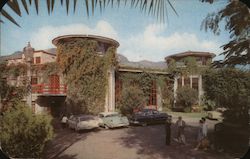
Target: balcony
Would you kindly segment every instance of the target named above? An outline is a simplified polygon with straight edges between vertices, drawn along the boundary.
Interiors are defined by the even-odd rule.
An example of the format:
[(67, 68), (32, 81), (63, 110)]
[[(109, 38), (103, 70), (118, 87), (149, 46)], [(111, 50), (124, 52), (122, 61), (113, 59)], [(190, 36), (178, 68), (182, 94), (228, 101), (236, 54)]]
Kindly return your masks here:
[(67, 86), (64, 84), (53, 85), (49, 84), (33, 84), (32, 87), (32, 93), (36, 94), (47, 95), (61, 95), (65, 96), (67, 91)]

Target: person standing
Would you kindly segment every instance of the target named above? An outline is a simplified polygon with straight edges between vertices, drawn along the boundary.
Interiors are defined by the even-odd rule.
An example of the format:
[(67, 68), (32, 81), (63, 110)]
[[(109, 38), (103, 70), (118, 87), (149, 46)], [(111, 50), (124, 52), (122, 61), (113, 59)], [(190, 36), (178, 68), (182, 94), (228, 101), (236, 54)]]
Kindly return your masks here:
[(179, 143), (186, 144), (186, 141), (184, 133), (184, 129), (186, 125), (185, 121), (181, 119), (183, 118), (180, 116), (179, 115), (177, 122), (176, 120), (177, 130), (177, 139)]
[(208, 126), (206, 122), (206, 120), (203, 116), (202, 118), (203, 123), (202, 130), (202, 134), (203, 138), (201, 142), (202, 147), (204, 150), (208, 150), (207, 149), (209, 146), (209, 141), (207, 136), (208, 130)]
[(203, 124), (204, 124), (203, 120), (199, 120), (199, 124), (197, 136), (197, 145), (195, 149), (196, 150), (198, 150), (201, 146), (202, 141), (204, 137), (203, 134)]
[(171, 128), (172, 116), (168, 116), (168, 117), (165, 124), (166, 136), (166, 145), (170, 145), (171, 139)]
[(68, 119), (66, 115), (63, 115), (61, 122), (63, 130), (66, 126), (67, 122)]
[(206, 120), (203, 116), (201, 119), (203, 122), (202, 132), (205, 139), (207, 137), (208, 127), (207, 122), (206, 124)]

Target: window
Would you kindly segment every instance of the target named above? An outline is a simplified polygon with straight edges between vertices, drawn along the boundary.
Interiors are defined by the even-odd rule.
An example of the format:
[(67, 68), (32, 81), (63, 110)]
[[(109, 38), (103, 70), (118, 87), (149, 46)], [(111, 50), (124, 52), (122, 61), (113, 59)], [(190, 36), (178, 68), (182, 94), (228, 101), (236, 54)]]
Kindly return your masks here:
[(41, 62), (41, 57), (35, 57), (35, 64), (40, 64)]
[(31, 84), (33, 85), (38, 84), (38, 78), (36, 77), (32, 77), (31, 80)]
[(198, 78), (192, 78), (192, 88), (196, 90), (198, 90)]
[(116, 77), (115, 84), (115, 102), (118, 102), (121, 98), (122, 85), (122, 81), (118, 78), (120, 77)]
[(178, 88), (182, 87), (182, 78), (181, 77), (177, 79), (177, 84)]
[(148, 105), (157, 105), (157, 97), (156, 82), (154, 81), (153, 80), (151, 90), (149, 98)]
[(190, 86), (190, 78), (189, 77), (185, 77), (184, 80), (184, 85), (186, 86)]

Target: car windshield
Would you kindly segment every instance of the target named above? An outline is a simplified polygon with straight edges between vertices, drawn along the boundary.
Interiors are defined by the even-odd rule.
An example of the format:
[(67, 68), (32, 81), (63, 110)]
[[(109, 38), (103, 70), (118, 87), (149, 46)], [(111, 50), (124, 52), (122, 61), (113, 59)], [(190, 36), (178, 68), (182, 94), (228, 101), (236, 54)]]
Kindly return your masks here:
[(122, 115), (118, 114), (110, 114), (105, 117), (120, 117)]

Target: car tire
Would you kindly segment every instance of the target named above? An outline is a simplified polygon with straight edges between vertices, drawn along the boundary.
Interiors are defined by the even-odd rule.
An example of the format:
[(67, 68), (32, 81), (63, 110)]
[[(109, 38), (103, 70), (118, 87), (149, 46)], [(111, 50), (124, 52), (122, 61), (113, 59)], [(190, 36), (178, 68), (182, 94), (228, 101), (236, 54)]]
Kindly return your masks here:
[(110, 128), (106, 125), (104, 125), (105, 130), (106, 129), (108, 129)]

